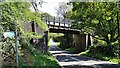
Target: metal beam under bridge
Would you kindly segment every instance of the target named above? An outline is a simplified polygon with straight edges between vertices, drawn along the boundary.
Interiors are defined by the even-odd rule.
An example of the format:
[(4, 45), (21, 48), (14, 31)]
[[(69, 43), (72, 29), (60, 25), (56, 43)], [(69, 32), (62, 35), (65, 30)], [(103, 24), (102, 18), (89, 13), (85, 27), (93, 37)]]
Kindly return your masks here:
[(71, 34), (79, 34), (79, 30), (71, 30), (61, 29), (49, 28), (49, 32), (58, 33)]

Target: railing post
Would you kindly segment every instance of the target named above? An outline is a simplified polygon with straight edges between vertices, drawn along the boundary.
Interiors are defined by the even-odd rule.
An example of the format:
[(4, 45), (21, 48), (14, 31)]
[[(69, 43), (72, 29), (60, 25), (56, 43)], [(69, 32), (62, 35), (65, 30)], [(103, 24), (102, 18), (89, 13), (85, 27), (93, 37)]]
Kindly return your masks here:
[(58, 29), (60, 29), (60, 16), (59, 19), (59, 25)]
[(65, 28), (65, 21), (66, 19), (64, 17), (64, 30)]
[(53, 29), (55, 25), (55, 18), (54, 16), (53, 25)]
[(47, 16), (45, 16), (46, 20), (46, 25), (47, 23)]
[(47, 17), (48, 23), (48, 29), (50, 26), (50, 21), (49, 16)]
[(68, 31), (70, 26), (69, 25), (69, 19), (68, 22)]

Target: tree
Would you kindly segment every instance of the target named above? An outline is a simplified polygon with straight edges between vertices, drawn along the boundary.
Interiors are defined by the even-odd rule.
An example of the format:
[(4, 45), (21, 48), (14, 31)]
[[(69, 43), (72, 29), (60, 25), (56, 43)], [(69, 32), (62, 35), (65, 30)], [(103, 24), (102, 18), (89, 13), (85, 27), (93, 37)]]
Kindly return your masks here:
[(48, 18), (53, 17), (51, 15), (45, 12), (46, 13), (41, 13), (41, 17), (50, 17)]
[(74, 22), (72, 27), (74, 27), (81, 30), (81, 32), (88, 33), (92, 33), (93, 35), (91, 36), (98, 38), (98, 39), (106, 41), (107, 43), (108, 44), (112, 42), (113, 42), (117, 41), (118, 37), (117, 28), (117, 14), (115, 14), (119, 11), (120, 11), (119, 9), (120, 7), (117, 8), (116, 5), (116, 3), (112, 2), (87, 2), (88, 3), (82, 2), (73, 2), (72, 5), (73, 3), (72, 16), (70, 18), (75, 20), (75, 22)]
[[(1, 7), (2, 12), (1, 12), (2, 14), (0, 20), (1, 18), (0, 22), (0, 26), (2, 27), (0, 30), (3, 29), (2, 31), (4, 32), (5, 31), (15, 31), (15, 26), (16, 26), (18, 31), (16, 32), (20, 33), (19, 38), (19, 48), (22, 48), (21, 44), (22, 45), (23, 43), (21, 42), (23, 42), (28, 43), (23, 46), (29, 47), (29, 40), (31, 39), (27, 39), (33, 37), (30, 35), (33, 35), (33, 33), (28, 32), (30, 33), (24, 31), (23, 28), (23, 26), (21, 24), (25, 23), (24, 22), (28, 23), (25, 21), (35, 21), (38, 25), (39, 26), (46, 30), (48, 29), (46, 24), (44, 23), (40, 20), (40, 15), (41, 17), (40, 13), (35, 12), (31, 12), (29, 8), (30, 8), (31, 4), (30, 2), (1, 2), (1, 5), (0, 5), (2, 8)], [(0, 49), (3, 49), (1, 50), (5, 52), (1, 52), (4, 54), (3, 57), (4, 55), (6, 56), (2, 58), (7, 61), (5, 61), (6, 62), (8, 61), (10, 63), (5, 64), (5, 66), (8, 65), (8, 66), (15, 65), (15, 61), (14, 63), (15, 57), (15, 53), (14, 56), (12, 52), (15, 52), (11, 50), (11, 46), (14, 50), (15, 48), (14, 39), (10, 40), (12, 39), (2, 39), (5, 40), (5, 41), (0, 42)], [(22, 51), (24, 50), (20, 50), (20, 52)], [(16, 23), (17, 25), (14, 24)], [(10, 57), (5, 57), (8, 56)], [(22, 38), (22, 41), (21, 40)]]
[(1, 7), (2, 5), (2, 10), (1, 8), (2, 12), (2, 16), (1, 14), (2, 20), (1, 24), (6, 32), (6, 30), (14, 30), (14, 28), (13, 27), (15, 22), (20, 22), (17, 24), (20, 24), (25, 21), (35, 21), (37, 23), (39, 23), (37, 24), (43, 28), (43, 29), (47, 30), (47, 28), (48, 30), (47, 25), (44, 24), (40, 19), (40, 13), (36, 12), (31, 12), (31, 10), (29, 9), (31, 5), (31, 3), (29, 2), (9, 2), (5, 3), (3, 1)]
[(61, 16), (65, 18), (66, 16), (66, 12), (70, 11), (71, 7), (72, 8), (69, 4), (68, 6), (66, 2), (61, 2), (60, 1), (59, 6), (60, 7), (56, 8), (57, 14), (59, 16)]

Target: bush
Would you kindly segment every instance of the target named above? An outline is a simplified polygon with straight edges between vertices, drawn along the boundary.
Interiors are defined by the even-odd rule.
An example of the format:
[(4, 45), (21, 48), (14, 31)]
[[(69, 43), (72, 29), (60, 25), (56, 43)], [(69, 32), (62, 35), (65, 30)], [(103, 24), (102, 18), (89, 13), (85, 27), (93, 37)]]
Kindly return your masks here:
[(119, 46), (118, 48), (119, 44), (118, 46), (118, 41), (114, 42), (113, 42), (107, 45), (98, 45), (98, 44), (90, 47), (89, 50), (88, 50), (84, 52), (80, 53), (82, 55), (91, 57), (103, 60), (116, 63), (120, 63), (119, 54), (119, 49), (118, 51)]
[(67, 49), (73, 46), (73, 39), (72, 34), (67, 35), (69, 34), (65, 34), (64, 36), (58, 37), (53, 38), (54, 41), (56, 42), (60, 42), (60, 43), (59, 47), (64, 50), (65, 49)]
[(117, 43), (113, 44), (114, 45), (110, 44), (109, 44), (105, 46), (103, 45), (100, 46), (98, 45), (91, 46), (89, 49), (89, 53), (90, 52), (95, 54), (98, 53), (109, 56), (117, 56), (117, 52), (116, 54), (117, 50), (117, 44), (116, 46)]
[(65, 50), (68, 51), (71, 53), (79, 53), (75, 51), (77, 51), (75, 47), (72, 47)]
[(59, 64), (57, 62), (52, 56), (50, 53), (44, 53), (44, 54), (40, 52), (41, 51), (35, 48), (31, 45), (25, 47), (27, 48), (23, 50), (25, 52), (23, 53), (24, 55), (19, 56), (19, 64), (20, 68), (27, 68), (30, 67), (37, 68), (41, 67), (39, 68), (43, 67), (44, 68), (44, 67), (49, 68), (53, 67), (56, 68), (61, 68)]
[(15, 47), (15, 43), (14, 39), (9, 38), (5, 38), (2, 40), (5, 40), (1, 42), (1, 46), (0, 47), (1, 51), (1, 55), (0, 55), (2, 59), (2, 64), (3, 68), (5, 66), (15, 66), (15, 56), (16, 52)]

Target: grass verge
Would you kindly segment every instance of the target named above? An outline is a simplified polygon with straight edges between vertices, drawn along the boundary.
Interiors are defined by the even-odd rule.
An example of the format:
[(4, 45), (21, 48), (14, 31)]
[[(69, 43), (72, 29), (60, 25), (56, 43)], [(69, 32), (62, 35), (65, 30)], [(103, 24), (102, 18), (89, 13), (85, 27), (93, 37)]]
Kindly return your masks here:
[(20, 63), (20, 68), (26, 68), (30, 67), (35, 68), (61, 68), (61, 67), (55, 59), (53, 56), (52, 58), (52, 56), (49, 52), (44, 54), (39, 52), (35, 51), (37, 53), (31, 53), (27, 52), (23, 54), (25, 55), (21, 56), (20, 55), (19, 61), (20, 61), (19, 65)]
[(80, 53), (80, 55), (88, 56), (91, 57), (103, 60), (115, 63), (118, 63), (116, 64), (120, 63), (120, 61), (119, 57), (116, 57), (106, 56), (99, 53), (95, 54), (94, 53), (90, 53), (88, 49), (87, 51), (83, 52)]
[(69, 52), (72, 53), (77, 53), (75, 48), (69, 48), (65, 50)]

